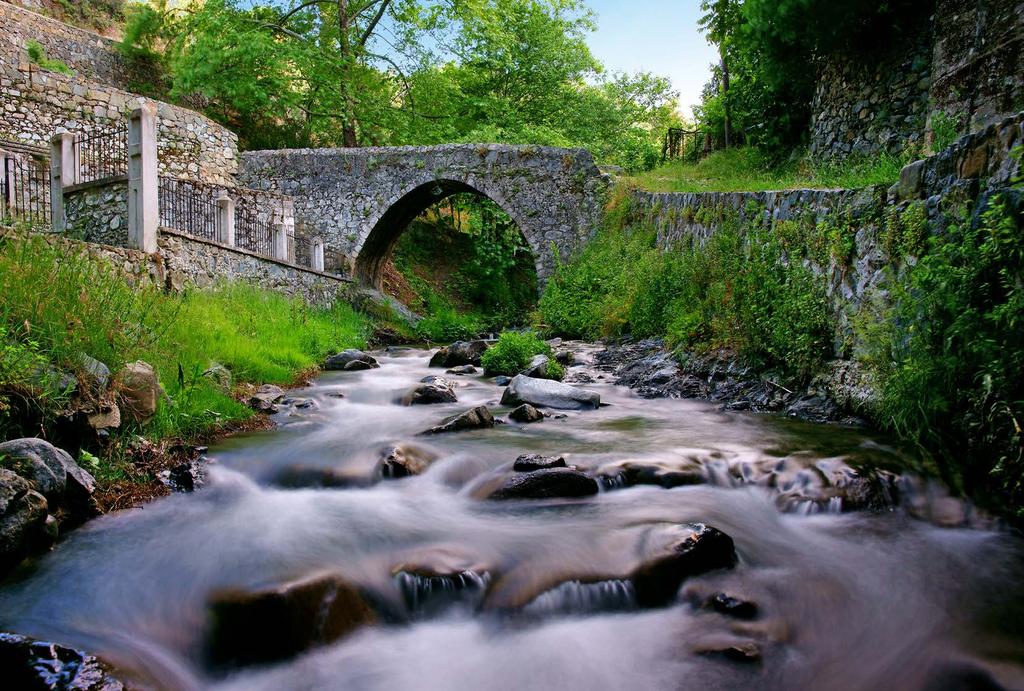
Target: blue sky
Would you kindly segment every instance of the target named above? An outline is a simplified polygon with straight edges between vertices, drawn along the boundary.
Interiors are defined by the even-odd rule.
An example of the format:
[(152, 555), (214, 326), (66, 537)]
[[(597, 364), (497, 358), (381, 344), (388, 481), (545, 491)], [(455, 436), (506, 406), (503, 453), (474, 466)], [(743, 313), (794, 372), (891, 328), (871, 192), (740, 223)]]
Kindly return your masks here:
[(710, 73), (709, 65), (717, 60), (717, 52), (698, 31), (699, 0), (585, 0), (587, 5), (597, 14), (598, 30), (587, 39), (592, 52), (608, 69), (616, 71), (647, 71), (670, 78), (679, 95), (682, 112), (689, 115), (689, 106), (699, 101), (700, 92)]

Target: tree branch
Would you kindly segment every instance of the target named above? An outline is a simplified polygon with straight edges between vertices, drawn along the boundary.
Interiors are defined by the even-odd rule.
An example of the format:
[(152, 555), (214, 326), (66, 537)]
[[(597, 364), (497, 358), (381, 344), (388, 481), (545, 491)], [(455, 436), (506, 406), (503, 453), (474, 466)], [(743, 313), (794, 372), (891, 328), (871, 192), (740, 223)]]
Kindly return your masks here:
[(391, 0), (381, 0), (380, 5), (377, 12), (364, 31), (359, 41), (359, 46), (364, 47), (384, 15), (390, 4)]

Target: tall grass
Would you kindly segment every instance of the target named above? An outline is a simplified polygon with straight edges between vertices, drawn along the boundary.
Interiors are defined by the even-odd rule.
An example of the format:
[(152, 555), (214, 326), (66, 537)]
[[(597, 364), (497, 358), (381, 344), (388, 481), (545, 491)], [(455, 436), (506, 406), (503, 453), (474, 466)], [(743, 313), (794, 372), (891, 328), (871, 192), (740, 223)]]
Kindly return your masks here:
[[(56, 243), (41, 237), (10, 233), (0, 239), (0, 397), (15, 391), (40, 391), (38, 372), (48, 367), (79, 374), (84, 354), (102, 361), (116, 374), (127, 362), (141, 359), (154, 366), (171, 400), (162, 402), (156, 417), (142, 432), (153, 437), (200, 435), (223, 423), (245, 419), (252, 413), (201, 375), (213, 361), (226, 366), (238, 383), (288, 383), (333, 351), (365, 345), (366, 319), (342, 302), (329, 310), (313, 308), (303, 301), (240, 282), (177, 294), (167, 294), (153, 286), (132, 284), (110, 264), (68, 244)], [(0, 404), (0, 432), (4, 427), (3, 408)]]
[(752, 147), (740, 147), (710, 154), (699, 162), (675, 161), (631, 178), (637, 187), (653, 192), (763, 191), (808, 188), (860, 188), (878, 184), (891, 185), (898, 180), (900, 171), (912, 158), (911, 154), (883, 154), (838, 162), (807, 158), (779, 163)]

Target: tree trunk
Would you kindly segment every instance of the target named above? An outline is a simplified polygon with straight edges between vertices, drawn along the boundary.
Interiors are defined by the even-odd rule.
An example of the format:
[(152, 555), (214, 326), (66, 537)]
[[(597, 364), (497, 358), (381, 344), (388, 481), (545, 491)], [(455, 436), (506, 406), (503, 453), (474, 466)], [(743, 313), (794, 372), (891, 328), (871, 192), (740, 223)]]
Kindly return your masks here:
[(340, 85), (342, 117), (342, 143), (345, 148), (358, 147), (357, 129), (355, 115), (355, 103), (352, 94), (352, 67), (354, 60), (350, 37), (350, 19), (348, 11), (348, 0), (338, 0), (339, 51), (341, 60), (341, 70)]
[(729, 71), (724, 49), (721, 53), (722, 79), (722, 92), (724, 112), (724, 145), (727, 150), (731, 145), (731, 131), (732, 127), (729, 100)]

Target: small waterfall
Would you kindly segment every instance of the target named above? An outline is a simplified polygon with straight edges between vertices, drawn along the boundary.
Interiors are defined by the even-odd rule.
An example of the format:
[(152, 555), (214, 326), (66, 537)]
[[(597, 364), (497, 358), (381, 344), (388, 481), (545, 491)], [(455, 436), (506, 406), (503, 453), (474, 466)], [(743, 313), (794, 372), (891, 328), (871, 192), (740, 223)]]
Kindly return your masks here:
[(583, 583), (579, 581), (569, 581), (541, 594), (524, 608), (524, 613), (540, 615), (576, 614), (600, 612), (627, 611), (637, 609), (634, 585), (628, 580), (615, 579), (589, 583)]
[(614, 475), (602, 475), (598, 477), (599, 488), (603, 491), (608, 491), (625, 488), (628, 486), (625, 473), (624, 472), (620, 472)]
[(486, 572), (480, 573), (468, 570), (449, 575), (426, 576), (400, 571), (395, 574), (395, 581), (410, 612), (416, 615), (433, 613), (448, 606), (460, 604), (474, 606), (481, 600), (490, 582), (490, 574)]

